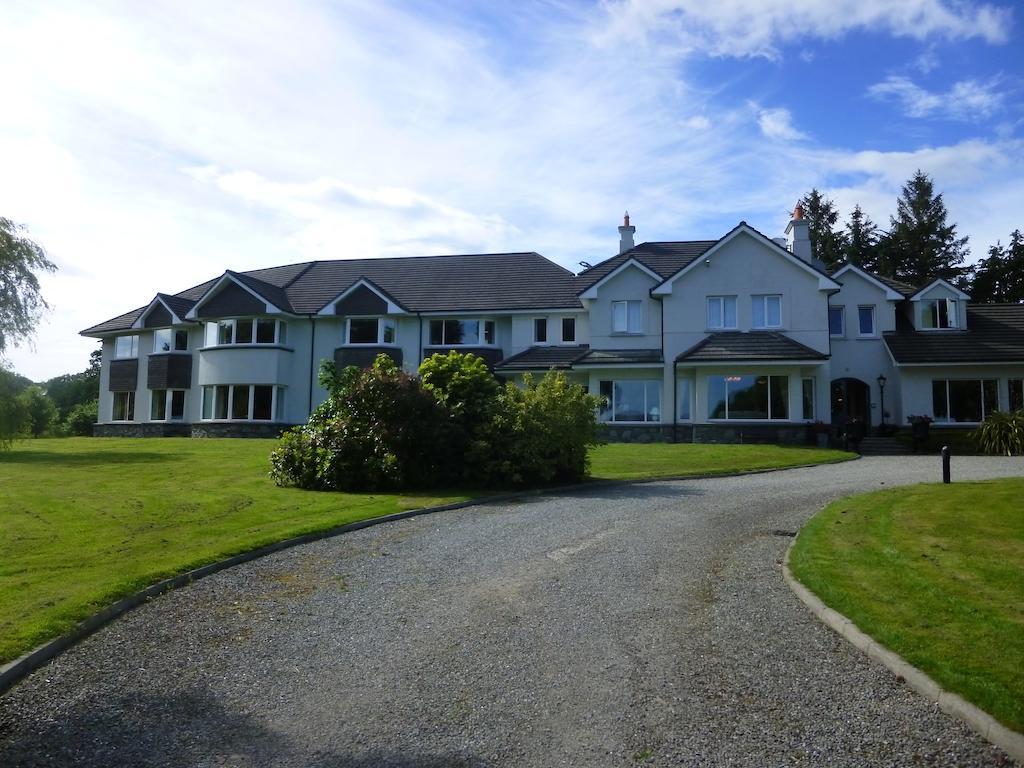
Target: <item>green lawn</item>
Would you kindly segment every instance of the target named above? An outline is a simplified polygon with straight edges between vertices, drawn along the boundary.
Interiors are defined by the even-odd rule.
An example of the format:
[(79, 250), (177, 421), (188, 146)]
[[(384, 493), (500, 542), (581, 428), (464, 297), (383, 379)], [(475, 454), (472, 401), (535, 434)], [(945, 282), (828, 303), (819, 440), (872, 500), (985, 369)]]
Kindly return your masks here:
[[(389, 513), (470, 498), (465, 492), (412, 495), (323, 493), (277, 488), (267, 477), (272, 440), (109, 439), (71, 439), (18, 441), (10, 452), (0, 452), (0, 652), (0, 664), (73, 627), (75, 623), (118, 598), (165, 577), (275, 541)], [(759, 446), (607, 445), (594, 451), (594, 475), (619, 479), (725, 472), (832, 460), (845, 454)]]
[(986, 482), (918, 486), (853, 497), (831, 504), (802, 530), (790, 557), (793, 574), (828, 605), (851, 619), (859, 628), (927, 673), (946, 689), (955, 691), (1016, 731), (1024, 730), (1024, 478)]

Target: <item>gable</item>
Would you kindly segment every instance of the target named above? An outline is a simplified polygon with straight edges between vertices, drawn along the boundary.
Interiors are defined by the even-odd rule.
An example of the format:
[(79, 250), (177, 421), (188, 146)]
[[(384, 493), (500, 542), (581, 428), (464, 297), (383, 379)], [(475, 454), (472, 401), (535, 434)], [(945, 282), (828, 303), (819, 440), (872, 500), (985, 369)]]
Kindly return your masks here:
[(886, 300), (898, 301), (903, 299), (903, 295), (879, 279), (854, 265), (849, 264), (833, 273), (832, 277), (843, 285), (839, 298), (843, 298), (855, 292), (861, 295), (882, 294)]
[(225, 282), (222, 288), (213, 296), (205, 300), (196, 313), (196, 317), (203, 318), (210, 318), (240, 316), (263, 314), (267, 313), (267, 305), (242, 287), (230, 280)]
[(662, 276), (636, 259), (630, 258), (620, 264), (606, 275), (595, 282), (579, 294), (581, 299), (596, 299), (601, 288), (617, 280), (620, 276), (632, 271), (641, 273), (648, 279), (649, 287), (661, 283)]
[(171, 326), (173, 323), (173, 317), (166, 307), (162, 303), (158, 302), (156, 304), (146, 317), (143, 323), (143, 328), (159, 328)]
[(379, 315), (386, 314), (388, 309), (388, 303), (364, 284), (360, 285), (335, 304), (335, 315)]
[(943, 280), (936, 280), (913, 296), (911, 300), (958, 299), (963, 300), (967, 298), (966, 294), (960, 291), (950, 284)]

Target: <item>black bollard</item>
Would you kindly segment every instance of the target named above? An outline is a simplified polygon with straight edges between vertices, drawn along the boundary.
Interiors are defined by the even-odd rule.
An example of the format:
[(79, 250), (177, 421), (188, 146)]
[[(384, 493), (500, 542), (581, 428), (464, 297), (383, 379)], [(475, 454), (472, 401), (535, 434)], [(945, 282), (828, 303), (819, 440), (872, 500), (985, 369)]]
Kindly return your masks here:
[(942, 458), (942, 467), (943, 483), (947, 484), (951, 483), (950, 458), (950, 449), (948, 446), (944, 446), (941, 450)]

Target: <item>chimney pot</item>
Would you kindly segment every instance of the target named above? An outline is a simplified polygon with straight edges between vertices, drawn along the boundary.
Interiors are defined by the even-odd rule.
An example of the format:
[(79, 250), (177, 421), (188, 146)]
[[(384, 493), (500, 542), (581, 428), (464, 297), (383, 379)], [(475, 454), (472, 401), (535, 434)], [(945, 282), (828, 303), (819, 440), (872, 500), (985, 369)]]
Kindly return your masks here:
[(804, 217), (804, 210), (801, 202), (798, 201), (793, 211), (792, 218), (795, 220), (802, 220)]
[(630, 218), (627, 210), (624, 216), (624, 224), (618, 228), (620, 236), (620, 244), (619, 253), (622, 253), (634, 247), (634, 240), (633, 236), (635, 232), (636, 228), (630, 224)]

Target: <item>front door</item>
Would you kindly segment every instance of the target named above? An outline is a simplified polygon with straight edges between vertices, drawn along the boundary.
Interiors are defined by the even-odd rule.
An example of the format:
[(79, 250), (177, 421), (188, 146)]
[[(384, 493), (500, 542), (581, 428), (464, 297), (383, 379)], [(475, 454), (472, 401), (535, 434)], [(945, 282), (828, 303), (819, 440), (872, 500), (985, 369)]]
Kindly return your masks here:
[(857, 419), (866, 425), (870, 425), (870, 386), (864, 382), (853, 378), (844, 378), (831, 381), (831, 390), (832, 424), (838, 426), (844, 425), (851, 419)]

